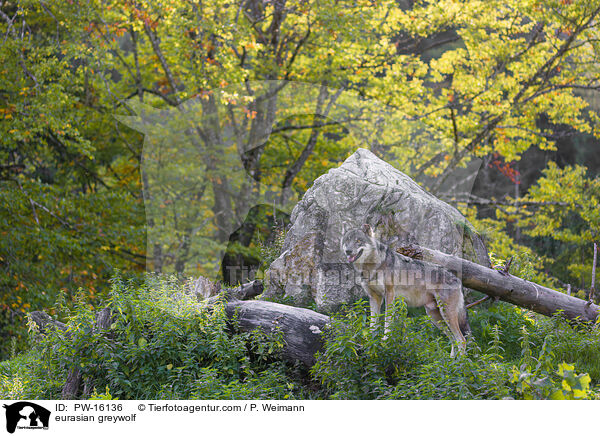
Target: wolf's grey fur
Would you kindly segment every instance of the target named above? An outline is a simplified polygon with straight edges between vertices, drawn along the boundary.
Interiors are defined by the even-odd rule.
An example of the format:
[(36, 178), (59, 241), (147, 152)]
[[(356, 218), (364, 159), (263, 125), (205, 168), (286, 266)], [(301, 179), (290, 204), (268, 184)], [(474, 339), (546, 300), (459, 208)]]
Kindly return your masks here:
[[(424, 307), (434, 324), (448, 335), (450, 339), (456, 342), (460, 352), (464, 352), (466, 345), (465, 337), (470, 331), (462, 291), (461, 281), (453, 274), (437, 265), (406, 257), (396, 252), (390, 247), (377, 240), (370, 226), (365, 225), (363, 229), (355, 229), (345, 232), (341, 240), (341, 251), (361, 275), (362, 286), (369, 298), (371, 315), (371, 326), (374, 327), (376, 316), (380, 314), (382, 302), (386, 302), (385, 333), (389, 332), (390, 315), (386, 311), (397, 297), (403, 297), (408, 307)], [(456, 355), (453, 342), (452, 347), (452, 356)]]

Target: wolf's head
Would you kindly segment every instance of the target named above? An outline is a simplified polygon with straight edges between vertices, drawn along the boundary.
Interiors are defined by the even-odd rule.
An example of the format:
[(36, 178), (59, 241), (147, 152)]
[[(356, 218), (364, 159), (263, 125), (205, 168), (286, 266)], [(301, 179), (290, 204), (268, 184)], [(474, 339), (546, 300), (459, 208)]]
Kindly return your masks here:
[(350, 263), (363, 263), (370, 258), (377, 246), (372, 229), (367, 223), (360, 229), (353, 229), (345, 232), (341, 240), (341, 250), (342, 252)]

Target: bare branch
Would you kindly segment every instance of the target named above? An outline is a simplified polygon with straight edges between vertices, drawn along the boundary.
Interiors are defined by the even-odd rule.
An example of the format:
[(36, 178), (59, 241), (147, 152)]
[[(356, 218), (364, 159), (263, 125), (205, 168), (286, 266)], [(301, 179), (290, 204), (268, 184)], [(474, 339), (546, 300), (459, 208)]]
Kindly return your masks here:
[[(284, 178), (282, 185), (282, 195), (291, 185), (293, 180), (300, 171), (302, 167), (314, 149), (321, 130), (315, 127), (311, 132), (309, 138), (305, 147), (298, 158), (292, 163), (286, 172)], [(338, 89), (336, 93), (332, 97), (327, 107), (323, 110), (323, 106), (327, 97), (327, 89), (325, 81), (321, 86), (315, 110), (315, 116), (327, 117), (332, 104), (335, 102), (343, 90), (343, 88)]]
[(499, 200), (493, 198), (489, 199), (476, 196), (472, 194), (464, 193), (466, 194), (455, 196), (457, 195), (450, 196), (440, 195), (440, 198), (446, 202), (451, 203), (465, 203), (479, 205), (499, 205), (512, 206), (516, 205), (537, 206), (546, 206), (550, 205), (557, 206), (561, 206), (566, 207), (571, 205), (567, 202), (555, 201), (548, 201), (542, 202), (526, 200), (503, 199)]
[(160, 62), (169, 84), (173, 92), (173, 97), (175, 104), (178, 106), (182, 103), (178, 95), (178, 91), (174, 77), (174, 76), (161, 49), (159, 39), (151, 28), (148, 23), (144, 22), (144, 27), (145, 31), (149, 38), (154, 51)]

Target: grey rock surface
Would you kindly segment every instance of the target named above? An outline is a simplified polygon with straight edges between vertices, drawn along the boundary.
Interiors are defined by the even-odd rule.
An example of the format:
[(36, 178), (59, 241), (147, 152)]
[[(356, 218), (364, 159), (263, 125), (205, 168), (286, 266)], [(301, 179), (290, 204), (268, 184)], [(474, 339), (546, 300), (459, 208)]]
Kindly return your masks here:
[(405, 241), (412, 242), (488, 266), (490, 262), (483, 240), (458, 210), (425, 191), (409, 177), (382, 160), (366, 149), (359, 149), (340, 166), (319, 177), (294, 208), (291, 217), (291, 226), (286, 235), (281, 255), (271, 265), (267, 273), (267, 282), (263, 296), (270, 299), (286, 298), (296, 305), (315, 307), (318, 311), (328, 313), (336, 310), (344, 303), (349, 303), (363, 296), (358, 275), (342, 254), (339, 245), (343, 231), (368, 223), (375, 229), (378, 236), (383, 242), (393, 245)]

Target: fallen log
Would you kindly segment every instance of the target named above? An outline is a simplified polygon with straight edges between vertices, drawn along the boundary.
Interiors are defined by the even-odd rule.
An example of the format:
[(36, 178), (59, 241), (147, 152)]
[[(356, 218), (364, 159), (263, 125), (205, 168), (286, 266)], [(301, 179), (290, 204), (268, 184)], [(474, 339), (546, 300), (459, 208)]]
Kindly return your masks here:
[(200, 276), (196, 279), (190, 280), (186, 286), (186, 290), (197, 297), (200, 300), (208, 299), (224, 292), (240, 300), (247, 300), (255, 297), (259, 295), (263, 292), (263, 285), (262, 281), (258, 280), (243, 284), (235, 288), (222, 288), (220, 281), (213, 281), (205, 277)]
[(244, 301), (234, 299), (226, 302), (225, 309), (229, 319), (235, 318), (240, 330), (247, 332), (260, 328), (269, 334), (278, 328), (282, 333), (285, 344), (282, 350), (282, 358), (293, 363), (298, 361), (309, 367), (315, 364), (315, 353), (323, 348), (323, 340), (322, 333), (329, 322), (329, 317), (311, 310), (272, 302), (256, 300)]
[(315, 362), (315, 353), (321, 349), (323, 345), (322, 332), (329, 321), (330, 317), (311, 310), (260, 300), (249, 300), (263, 292), (263, 283), (258, 280), (241, 285), (235, 288), (221, 288), (220, 283), (201, 277), (192, 282), (190, 289), (204, 305), (210, 306), (223, 299), (225, 300), (225, 310), (229, 319), (236, 319), (236, 324), (240, 331), (247, 332), (260, 328), (268, 333), (278, 328), (282, 332), (285, 343), (281, 357), (290, 362), (300, 362), (310, 368)]
[[(67, 325), (59, 321), (55, 320), (49, 315), (45, 312), (41, 311), (33, 311), (28, 314), (30, 321), (34, 322), (37, 326), (39, 334), (44, 335), (51, 330), (60, 330), (66, 332), (68, 328)], [(69, 333), (66, 334), (69, 335)]]
[(559, 315), (565, 319), (577, 321), (596, 321), (600, 313), (600, 307), (592, 303), (514, 276), (506, 272), (485, 267), (467, 260), (414, 244), (405, 244), (395, 247), (397, 252), (409, 257), (422, 260), (440, 265), (457, 275), (465, 286), (506, 302), (517, 305), (547, 316)]
[(321, 349), (324, 343), (322, 333), (330, 320), (329, 316), (308, 309), (260, 300), (243, 301), (236, 298), (237, 290), (225, 290), (218, 295), (203, 301), (199, 305), (213, 306), (216, 302), (224, 300), (224, 309), (229, 319), (235, 322), (236, 327), (242, 332), (249, 332), (259, 328), (268, 333), (273, 332), (276, 328), (281, 331), (285, 344), (280, 354), (283, 359), (293, 363), (298, 362), (310, 367), (315, 363), (315, 353)]

